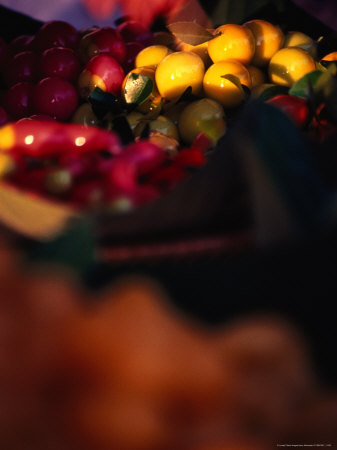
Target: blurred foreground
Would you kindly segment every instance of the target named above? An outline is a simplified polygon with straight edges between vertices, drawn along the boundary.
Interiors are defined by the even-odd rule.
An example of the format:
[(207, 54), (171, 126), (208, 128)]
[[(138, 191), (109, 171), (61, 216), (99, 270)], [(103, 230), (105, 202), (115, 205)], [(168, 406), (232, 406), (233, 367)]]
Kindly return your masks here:
[(21, 268), (19, 254), (2, 242), (0, 253), (0, 328), (2, 337), (0, 347), (0, 448), (8, 450), (181, 450), (258, 450), (271, 449), (283, 444), (324, 444), (333, 447), (337, 440), (337, 393), (328, 390), (317, 381), (308, 346), (295, 328), (281, 317), (249, 316), (218, 326), (210, 327), (193, 320), (175, 309), (163, 289), (151, 280), (143, 278), (122, 279), (95, 295), (86, 291), (71, 274), (50, 269), (31, 270)]

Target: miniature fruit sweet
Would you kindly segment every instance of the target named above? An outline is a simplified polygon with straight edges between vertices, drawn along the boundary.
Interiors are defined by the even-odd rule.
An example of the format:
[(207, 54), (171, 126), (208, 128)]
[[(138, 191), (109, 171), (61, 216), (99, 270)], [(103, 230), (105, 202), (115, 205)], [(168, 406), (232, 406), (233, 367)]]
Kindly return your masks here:
[(8, 55), (13, 56), (24, 51), (28, 50), (28, 45), (32, 38), (32, 36), (31, 35), (23, 34), (25, 35), (20, 35), (15, 38), (9, 42), (8, 47)]
[(17, 83), (22, 81), (26, 81), (33, 82), (37, 80), (37, 71), (38, 57), (36, 53), (31, 51), (25, 51), (15, 55), (14, 57), (10, 58), (5, 67), (3, 71), (3, 76), (7, 86), (11, 86)]
[(242, 103), (245, 97), (244, 91), (240, 85), (239, 86), (232, 80), (225, 77), (227, 75), (232, 76), (234, 75), (241, 83), (249, 88), (251, 87), (251, 81), (249, 73), (246, 67), (238, 61), (232, 60), (228, 60), (226, 61), (220, 61), (210, 66), (206, 72), (203, 81), (203, 86), (206, 96), (216, 100), (226, 108), (232, 108), (237, 106)]
[(193, 94), (199, 94), (202, 89), (202, 83), (205, 69), (202, 59), (194, 53), (188, 52), (174, 52), (165, 57), (159, 64), (156, 70), (155, 78), (158, 89), (161, 96), (169, 100), (178, 97), (190, 86)]
[(185, 143), (191, 145), (199, 133), (203, 133), (211, 139), (214, 145), (226, 130), (226, 125), (223, 108), (219, 102), (204, 97), (203, 99), (195, 101), (186, 106), (180, 115), (178, 124), (180, 135)]
[(273, 55), (282, 47), (284, 39), (284, 35), (280, 28), (267, 21), (263, 20), (256, 19), (246, 22), (243, 26), (251, 31), (254, 37), (255, 43), (255, 52), (251, 62), (254, 65), (261, 67), (266, 66), (270, 60)]
[(17, 120), (24, 117), (30, 116), (33, 112), (33, 105), (32, 101), (34, 85), (30, 82), (19, 82), (9, 88), (6, 92), (4, 96), (3, 103), (6, 111), (13, 119)]
[(266, 82), (266, 76), (264, 72), (258, 67), (252, 65), (248, 65), (247, 68), (248, 71), (250, 75), (251, 81), (251, 87), (252, 89)]
[(304, 33), (297, 31), (289, 31), (285, 36), (284, 42), (283, 46), (286, 48), (293, 47), (299, 47), (305, 50), (314, 58), (316, 58), (317, 54), (317, 49), (315, 41), (310, 37)]
[(41, 56), (40, 63), (39, 67), (42, 78), (49, 77), (57, 77), (71, 81), (75, 82), (80, 72), (80, 63), (78, 58), (76, 54), (72, 49), (60, 47), (55, 47), (45, 50)]
[(177, 140), (179, 139), (178, 131), (176, 125), (168, 118), (162, 115), (160, 115), (155, 119), (151, 121), (150, 121), (149, 125), (150, 131), (160, 133), (166, 136), (174, 139)]
[(93, 56), (85, 66), (78, 79), (78, 84), (80, 96), (84, 98), (87, 98), (95, 87), (98, 87), (105, 91), (110, 92), (116, 95), (120, 93), (121, 86), (124, 78), (124, 72), (121, 66), (114, 57), (104, 54)]
[(214, 63), (225, 60), (234, 59), (244, 64), (249, 64), (254, 56), (255, 48), (255, 42), (253, 34), (249, 28), (234, 24), (226, 24), (219, 27), (214, 31), (214, 35), (221, 34), (208, 42), (208, 52), (211, 59)]
[(176, 44), (175, 50), (176, 48), (176, 51), (180, 51), (191, 52), (196, 54), (201, 57), (205, 65), (205, 67), (209, 67), (210, 66), (212, 62), (209, 55), (208, 50), (208, 41), (202, 43), (197, 45), (191, 45), (187, 43), (181, 41)]
[(73, 85), (69, 81), (58, 78), (48, 77), (43, 79), (34, 87), (33, 96), (33, 103), (35, 112), (49, 115), (57, 120), (62, 121), (68, 120), (77, 108), (78, 100), (78, 95)]
[(145, 46), (154, 45), (154, 37), (152, 32), (145, 26), (141, 23), (135, 20), (127, 20), (118, 25), (117, 29), (120, 34), (125, 42), (140, 42)]
[(291, 86), (304, 75), (315, 70), (317, 68), (314, 60), (310, 54), (301, 48), (294, 47), (280, 49), (270, 60), (268, 71), (270, 80), (273, 83), (286, 86)]
[(139, 67), (131, 70), (125, 77), (122, 84), (121, 90), (121, 94), (126, 104), (131, 104), (134, 100), (134, 89), (138, 82), (138, 77), (144, 78), (142, 79), (151, 78), (153, 85), (152, 90), (144, 100), (137, 106), (137, 110), (143, 113), (146, 113), (155, 109), (160, 105), (161, 101), (161, 97), (159, 93), (156, 85), (155, 76), (155, 69), (152, 67)]
[(116, 29), (109, 27), (102, 27), (104, 28), (99, 28), (84, 36), (81, 40), (79, 46), (79, 54), (83, 63), (87, 63), (93, 56), (104, 53), (113, 57), (121, 64), (125, 61), (126, 55), (126, 51), (125, 44), (120, 34)]
[(75, 49), (77, 48), (79, 36), (77, 31), (72, 25), (68, 23), (63, 21), (59, 21), (58, 20), (46, 22), (39, 30), (35, 36), (35, 40), (34, 44), (37, 50), (41, 52), (48, 48), (55, 47), (63, 47)]
[(143, 48), (137, 55), (135, 59), (135, 67), (139, 67), (150, 66), (156, 67), (160, 62), (163, 58), (172, 52), (167, 46), (161, 45), (154, 45)]

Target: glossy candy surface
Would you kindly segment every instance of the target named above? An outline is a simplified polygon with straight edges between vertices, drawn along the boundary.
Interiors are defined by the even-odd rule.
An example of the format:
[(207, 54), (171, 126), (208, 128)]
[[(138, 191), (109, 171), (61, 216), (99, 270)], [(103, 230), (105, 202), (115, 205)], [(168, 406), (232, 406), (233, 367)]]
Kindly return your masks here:
[(180, 96), (185, 91), (187, 87), (191, 86), (193, 94), (200, 94), (202, 87), (202, 82), (205, 68), (202, 59), (196, 54), (188, 52), (174, 52), (165, 57), (159, 64), (156, 70), (155, 78), (160, 95), (168, 100)]

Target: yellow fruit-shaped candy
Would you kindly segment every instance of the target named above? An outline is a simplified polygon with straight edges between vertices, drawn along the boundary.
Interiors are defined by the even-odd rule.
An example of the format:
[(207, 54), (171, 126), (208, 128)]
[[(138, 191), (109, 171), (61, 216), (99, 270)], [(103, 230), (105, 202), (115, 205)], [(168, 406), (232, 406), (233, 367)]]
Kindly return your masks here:
[(135, 61), (135, 67), (139, 67), (150, 66), (156, 67), (163, 58), (172, 52), (167, 46), (161, 45), (153, 45), (143, 48), (137, 55)]
[(160, 95), (156, 86), (155, 77), (155, 69), (152, 67), (140, 67), (131, 70), (124, 78), (122, 86), (121, 91), (122, 96), (128, 104), (127, 99), (128, 94), (127, 89), (127, 85), (129, 78), (130, 74), (138, 74), (143, 75), (150, 78), (153, 82), (153, 87), (152, 92), (149, 96), (144, 102), (137, 106), (137, 110), (143, 113), (146, 113), (156, 108), (160, 105), (161, 99)]
[(286, 86), (291, 86), (304, 75), (315, 70), (317, 68), (314, 60), (310, 54), (304, 50), (298, 47), (282, 48), (277, 52), (275, 54), (270, 61), (268, 70), (270, 81), (273, 83)]
[(305, 34), (301, 32), (297, 31), (289, 31), (285, 36), (284, 44), (282, 45), (286, 48), (291, 47), (299, 47), (307, 51), (314, 58), (316, 58), (317, 54), (317, 50), (315, 42), (312, 38)]
[(198, 134), (202, 132), (208, 136), (213, 141), (214, 145), (220, 137), (226, 132), (226, 123), (224, 117), (224, 111), (222, 106), (217, 102), (211, 99), (203, 98), (203, 99), (195, 101), (186, 106), (182, 112), (179, 119), (179, 132), (182, 139), (186, 144), (191, 145)]
[(284, 35), (280, 28), (274, 25), (267, 21), (257, 19), (246, 22), (243, 26), (251, 31), (254, 36), (255, 42), (255, 52), (251, 62), (254, 65), (259, 67), (267, 65), (273, 55), (282, 47), (284, 39)]
[(201, 57), (205, 65), (205, 67), (209, 67), (210, 66), (212, 62), (209, 56), (208, 51), (208, 41), (205, 42), (198, 45), (191, 45), (181, 41), (177, 43), (176, 48), (177, 51), (193, 52), (194, 53)]
[(224, 77), (226, 75), (233, 75), (239, 79), (240, 83), (250, 88), (251, 86), (251, 81), (249, 73), (246, 67), (238, 61), (232, 60), (227, 61), (222, 61), (215, 63), (209, 67), (205, 74), (203, 82), (203, 86), (206, 96), (216, 100), (226, 108), (232, 108), (238, 106), (245, 99), (245, 94), (242, 87), (238, 86), (232, 81)]
[(215, 35), (220, 34), (219, 36), (208, 41), (208, 52), (211, 59), (214, 63), (225, 60), (234, 59), (244, 64), (249, 64), (254, 55), (255, 49), (255, 41), (252, 32), (246, 27), (234, 24), (226, 24), (217, 28), (214, 33)]
[(152, 120), (149, 124), (150, 131), (160, 133), (166, 136), (174, 139), (177, 140), (179, 139), (178, 132), (176, 125), (169, 119), (163, 115), (159, 115), (156, 119)]
[(259, 68), (255, 66), (251, 65), (249, 65), (248, 64), (247, 69), (250, 75), (251, 81), (251, 87), (252, 89), (259, 85), (263, 84), (266, 80), (266, 76), (264, 72)]
[(178, 97), (191, 85), (193, 95), (194, 94), (199, 94), (202, 89), (202, 85), (205, 68), (202, 59), (194, 53), (190, 52), (173, 52), (164, 58), (159, 64), (156, 70), (155, 78), (158, 89), (161, 96), (169, 100)]

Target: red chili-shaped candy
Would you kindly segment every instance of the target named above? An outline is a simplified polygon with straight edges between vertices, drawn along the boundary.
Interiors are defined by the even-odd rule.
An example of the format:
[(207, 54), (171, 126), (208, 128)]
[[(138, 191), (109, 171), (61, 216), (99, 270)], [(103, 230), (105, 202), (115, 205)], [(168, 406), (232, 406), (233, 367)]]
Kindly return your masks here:
[(105, 150), (115, 155), (120, 153), (121, 147), (117, 134), (106, 130), (74, 124), (66, 124), (57, 122), (39, 121), (20, 121), (22, 122), (12, 123), (6, 125), (0, 129), (0, 151), (10, 152), (15, 151), (28, 156), (37, 157), (48, 157), (62, 154), (68, 152), (80, 152), (84, 153)]

